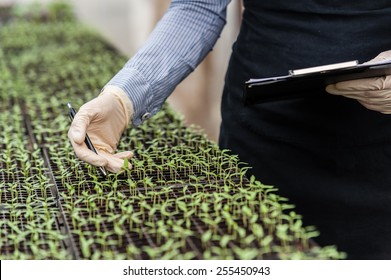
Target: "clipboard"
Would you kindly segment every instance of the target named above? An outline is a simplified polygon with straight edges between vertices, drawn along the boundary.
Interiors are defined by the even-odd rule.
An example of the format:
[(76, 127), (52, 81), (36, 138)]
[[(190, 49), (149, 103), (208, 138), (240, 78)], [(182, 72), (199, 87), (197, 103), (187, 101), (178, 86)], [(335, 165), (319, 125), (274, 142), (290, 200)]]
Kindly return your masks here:
[(257, 79), (251, 79), (245, 82), (245, 87), (243, 95), (243, 100), (245, 105), (249, 105), (277, 101), (289, 98), (301, 97), (314, 95), (314, 91), (324, 89), (327, 85), (343, 81), (381, 76), (387, 75), (391, 75), (391, 59), (387, 59), (376, 63), (367, 63), (359, 64), (357, 60), (333, 64), (319, 66), (287, 71), (289, 75)]

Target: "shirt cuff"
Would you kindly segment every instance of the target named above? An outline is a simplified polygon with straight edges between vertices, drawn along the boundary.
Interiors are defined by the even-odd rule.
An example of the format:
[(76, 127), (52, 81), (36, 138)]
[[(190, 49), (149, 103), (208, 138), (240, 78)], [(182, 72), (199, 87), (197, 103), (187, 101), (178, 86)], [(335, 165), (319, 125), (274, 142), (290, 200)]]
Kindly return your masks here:
[(118, 72), (105, 86), (116, 86), (122, 89), (127, 95), (131, 101), (133, 105), (134, 112), (134, 116), (132, 121), (133, 125), (138, 126), (144, 121), (148, 119), (155, 114), (159, 110), (156, 108), (152, 108), (153, 95), (151, 91), (151, 86), (142, 74), (135, 69), (125, 67)]
[(101, 95), (110, 94), (116, 96), (120, 102), (121, 106), (122, 106), (125, 113), (127, 124), (131, 121), (133, 120), (134, 111), (132, 102), (129, 98), (127, 94), (120, 88), (116, 86), (111, 85), (107, 85), (101, 90), (100, 97)]

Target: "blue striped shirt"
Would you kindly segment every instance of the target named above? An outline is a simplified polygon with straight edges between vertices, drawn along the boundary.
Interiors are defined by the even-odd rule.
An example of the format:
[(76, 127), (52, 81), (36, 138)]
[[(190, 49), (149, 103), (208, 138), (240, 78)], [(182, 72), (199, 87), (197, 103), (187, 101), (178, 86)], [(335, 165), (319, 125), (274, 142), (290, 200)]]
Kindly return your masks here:
[(126, 92), (133, 104), (134, 110), (133, 125), (138, 125), (158, 112), (164, 102), (182, 80), (191, 73), (213, 47), (219, 37), (226, 22), (226, 8), (231, 0), (173, 0), (169, 8), (143, 46), (107, 84), (117, 86)]

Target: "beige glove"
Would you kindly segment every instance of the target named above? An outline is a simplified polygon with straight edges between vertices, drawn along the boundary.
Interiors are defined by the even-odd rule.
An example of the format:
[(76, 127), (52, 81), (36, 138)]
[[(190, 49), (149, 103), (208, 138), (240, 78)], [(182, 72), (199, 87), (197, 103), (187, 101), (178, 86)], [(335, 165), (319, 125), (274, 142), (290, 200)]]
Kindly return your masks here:
[[(341, 82), (329, 85), (326, 87), (326, 91), (335, 95), (339, 95), (355, 99), (362, 104), (366, 108), (386, 114), (391, 114), (391, 76), (388, 75), (379, 77), (360, 79)], [(377, 57), (365, 63), (373, 63), (391, 59), (391, 50), (380, 53)]]
[[(99, 96), (81, 106), (72, 123), (68, 133), (68, 137), (74, 149), (76, 156), (80, 159), (93, 165), (105, 167), (108, 171), (115, 172), (120, 171), (124, 163), (125, 158), (130, 159), (133, 155), (132, 151), (127, 151), (115, 154), (114, 153), (118, 144), (123, 131), (127, 128), (129, 123), (133, 116), (133, 105), (127, 95), (119, 87), (111, 86), (106, 86)], [(86, 131), (99, 155), (88, 149), (84, 142)]]

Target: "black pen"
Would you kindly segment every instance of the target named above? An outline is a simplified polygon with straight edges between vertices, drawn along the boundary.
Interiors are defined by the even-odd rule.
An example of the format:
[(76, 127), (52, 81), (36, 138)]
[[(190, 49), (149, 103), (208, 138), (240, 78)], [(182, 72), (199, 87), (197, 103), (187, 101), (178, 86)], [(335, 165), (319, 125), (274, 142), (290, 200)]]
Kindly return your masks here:
[[(86, 133), (85, 142), (85, 143), (88, 148), (89, 149), (95, 153), (98, 154), (90, 139), (88, 135)], [(69, 111), (68, 113), (71, 120), (72, 122), (77, 112), (76, 111), (68, 101), (67, 105), (69, 109)], [(99, 168), (103, 175), (106, 176), (107, 174), (105, 168), (101, 166), (99, 166)]]

